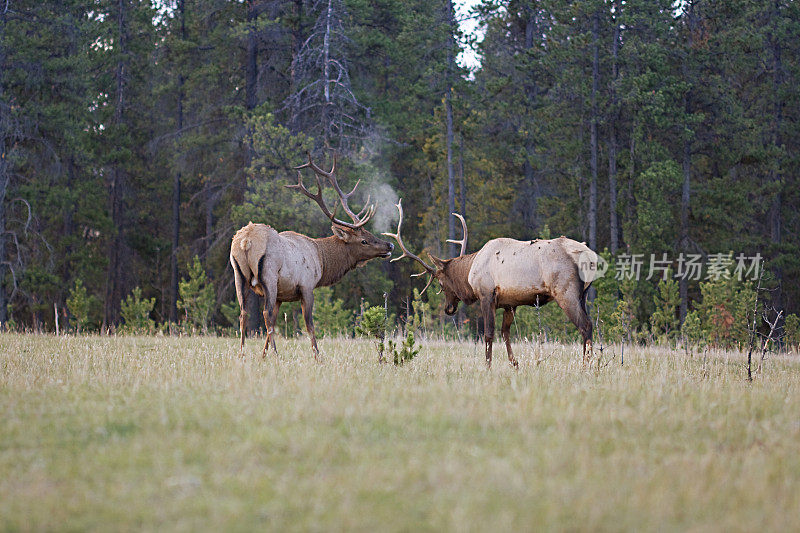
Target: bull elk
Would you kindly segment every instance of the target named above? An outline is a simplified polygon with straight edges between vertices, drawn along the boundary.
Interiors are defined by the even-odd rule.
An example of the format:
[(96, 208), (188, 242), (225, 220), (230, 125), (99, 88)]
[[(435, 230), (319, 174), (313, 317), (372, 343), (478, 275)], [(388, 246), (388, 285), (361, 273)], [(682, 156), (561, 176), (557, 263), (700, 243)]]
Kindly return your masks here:
[[(231, 244), (230, 261), (233, 268), (236, 293), (241, 312), (240, 317), (241, 343), (240, 352), (243, 356), (247, 315), (246, 310), (248, 288), (265, 299), (263, 314), (267, 333), (262, 356), (265, 357), (270, 341), (277, 354), (273, 334), (281, 303), (300, 300), (305, 323), (316, 360), (319, 353), (314, 332), (313, 318), (314, 288), (335, 284), (348, 272), (374, 258), (391, 256), (394, 245), (376, 237), (363, 227), (375, 214), (375, 207), (368, 202), (359, 213), (352, 212), (347, 202), (355, 191), (359, 183), (347, 194), (342, 191), (336, 177), (336, 157), (330, 171), (324, 171), (313, 162), (309, 153), (307, 163), (295, 168), (298, 175), (298, 183), (286, 187), (297, 191), (317, 203), (323, 212), (332, 222), (332, 237), (313, 238), (291, 231), (278, 232), (268, 225), (250, 223), (236, 232)], [(338, 203), (352, 220), (352, 224), (336, 218), (336, 209), (331, 213), (323, 199), (323, 179), (333, 187), (338, 196)], [(317, 191), (314, 195), (304, 186), (301, 171), (306, 168), (313, 170), (317, 185)]]
[(520, 241), (508, 238), (491, 239), (477, 252), (466, 254), (467, 242), (467, 228), (465, 219), (460, 214), (452, 213), (462, 221), (463, 237), (460, 241), (450, 240), (446, 241), (461, 245), (460, 256), (450, 259), (440, 259), (431, 254), (432, 266), (408, 250), (401, 237), (403, 211), (401, 201), (396, 204), (400, 214), (396, 233), (382, 233), (396, 240), (403, 253), (392, 262), (409, 256), (426, 270), (419, 275), (429, 274), (429, 280), (423, 292), (429, 287), (433, 279), (437, 280), (445, 293), (446, 301), (445, 314), (453, 315), (462, 301), (466, 306), (479, 301), (484, 323), (485, 354), (487, 365), (491, 366), (493, 341), (495, 330), (495, 309), (503, 308), (502, 334), (511, 365), (518, 369), (518, 363), (513, 354), (510, 339), (510, 328), (519, 305), (542, 305), (555, 300), (582, 335), (584, 363), (587, 356), (587, 345), (591, 354), (592, 325), (585, 306), (586, 294), (597, 270), (597, 255), (584, 244), (565, 237), (547, 240)]

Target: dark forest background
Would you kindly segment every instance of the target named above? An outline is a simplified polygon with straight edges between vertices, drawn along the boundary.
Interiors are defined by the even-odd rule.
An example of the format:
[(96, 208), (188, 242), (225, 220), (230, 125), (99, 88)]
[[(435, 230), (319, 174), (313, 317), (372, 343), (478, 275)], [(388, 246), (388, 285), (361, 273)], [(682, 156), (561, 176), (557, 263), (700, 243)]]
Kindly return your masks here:
[[(358, 179), (380, 208), (370, 228), (375, 233), (392, 229), (399, 196), (406, 210), (405, 239), (415, 250), (450, 256), (444, 240), (461, 234), (451, 211), (465, 212), (470, 230), (469, 252), (498, 235), (521, 239), (565, 235), (611, 253), (762, 254), (769, 274), (770, 306), (798, 312), (798, 190), (800, 5), (787, 0), (599, 0), (485, 1), (473, 14), (486, 31), (480, 43), (461, 35), (452, 0), (281, 0), (269, 1), (1, 0), (0, 17), (0, 324), (53, 329), (55, 307), (65, 311), (83, 287), (87, 330), (119, 325), (125, 300), (138, 286), (155, 323), (179, 322), (187, 318), (180, 301), (179, 281), (203, 278), (213, 295), (208, 323), (230, 328), (234, 295), (228, 252), (233, 232), (251, 220), (320, 237), (330, 234), (329, 224), (312, 202), (282, 187), (296, 179), (291, 167), (303, 163), (306, 149), (327, 165), (334, 150), (340, 154), (340, 181), (351, 185)], [(605, 287), (609, 315), (623, 303), (632, 320), (668, 332), (703, 304), (703, 283), (684, 279), (666, 288), (654, 279)], [(403, 317), (417, 283), (413, 263), (374, 261), (344, 279), (325, 299), (349, 311), (387, 298), (390, 310)], [(469, 73), (455, 61), (463, 46), (473, 46), (481, 58), (481, 67)], [(667, 326), (650, 320), (667, 302)], [(202, 269), (191, 269), (196, 255)]]

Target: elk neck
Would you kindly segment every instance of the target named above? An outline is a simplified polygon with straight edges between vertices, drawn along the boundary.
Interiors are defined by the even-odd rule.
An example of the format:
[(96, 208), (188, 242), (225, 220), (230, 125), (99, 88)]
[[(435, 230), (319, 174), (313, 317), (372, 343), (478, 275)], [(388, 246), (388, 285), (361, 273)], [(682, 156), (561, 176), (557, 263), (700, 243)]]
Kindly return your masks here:
[(353, 247), (349, 246), (335, 236), (313, 239), (317, 247), (319, 254), (322, 267), (322, 275), (316, 287), (328, 286), (337, 283), (346, 273), (355, 268), (359, 260), (355, 255)]
[(453, 258), (447, 266), (446, 273), (449, 278), (454, 285), (456, 294), (461, 301), (468, 305), (477, 300), (473, 290), (468, 281), (470, 271), (477, 252)]

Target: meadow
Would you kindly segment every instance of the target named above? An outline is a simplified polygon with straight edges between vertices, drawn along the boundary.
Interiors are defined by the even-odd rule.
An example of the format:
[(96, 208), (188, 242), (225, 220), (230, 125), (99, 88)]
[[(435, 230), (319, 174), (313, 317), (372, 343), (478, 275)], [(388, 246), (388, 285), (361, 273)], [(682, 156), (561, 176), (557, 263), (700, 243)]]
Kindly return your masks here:
[(623, 365), (619, 346), (606, 348), (600, 367), (583, 368), (578, 346), (514, 343), (521, 370), (510, 368), (498, 343), (494, 368), (486, 370), (481, 344), (424, 340), (421, 354), (403, 367), (379, 363), (370, 340), (321, 339), (322, 362), (314, 363), (306, 338), (278, 339), (279, 357), (260, 358), (261, 340), (248, 340), (245, 358), (238, 357), (238, 339), (210, 337), (119, 337), (0, 334), (0, 338), (0, 530), (387, 530), (593, 530), (787, 531), (800, 529), (800, 360), (795, 356), (771, 357), (752, 383), (746, 382), (741, 353), (692, 354), (658, 347), (626, 347)]

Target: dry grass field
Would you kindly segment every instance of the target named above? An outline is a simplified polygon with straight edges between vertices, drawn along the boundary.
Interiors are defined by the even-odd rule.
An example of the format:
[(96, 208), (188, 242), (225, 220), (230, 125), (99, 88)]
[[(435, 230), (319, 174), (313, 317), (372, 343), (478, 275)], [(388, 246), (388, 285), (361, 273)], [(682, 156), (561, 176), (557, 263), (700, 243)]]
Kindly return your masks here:
[(515, 344), (522, 363), (519, 372), (509, 368), (500, 344), (494, 369), (484, 368), (482, 346), (466, 343), (425, 342), (420, 356), (404, 367), (378, 364), (369, 340), (322, 339), (323, 363), (314, 363), (306, 339), (278, 340), (281, 357), (260, 358), (260, 341), (249, 341), (246, 359), (238, 358), (238, 340), (222, 338), (88, 337), (0, 334), (0, 530), (392, 530), (590, 530), (797, 531), (800, 527), (800, 360), (774, 357), (751, 385), (744, 380), (741, 354), (717, 353), (705, 358), (659, 348), (626, 348), (624, 367), (618, 355), (603, 368), (582, 369), (577, 346)]

